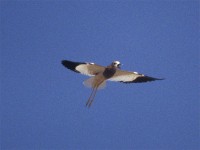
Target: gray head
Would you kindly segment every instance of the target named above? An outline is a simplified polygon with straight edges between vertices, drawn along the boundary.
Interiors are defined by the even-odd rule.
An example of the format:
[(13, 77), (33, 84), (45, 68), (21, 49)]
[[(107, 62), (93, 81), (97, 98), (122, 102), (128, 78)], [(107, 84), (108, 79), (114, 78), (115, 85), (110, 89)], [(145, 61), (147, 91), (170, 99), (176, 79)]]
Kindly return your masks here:
[(120, 68), (121, 63), (118, 61), (113, 61), (112, 63), (112, 67), (113, 66), (117, 68)]

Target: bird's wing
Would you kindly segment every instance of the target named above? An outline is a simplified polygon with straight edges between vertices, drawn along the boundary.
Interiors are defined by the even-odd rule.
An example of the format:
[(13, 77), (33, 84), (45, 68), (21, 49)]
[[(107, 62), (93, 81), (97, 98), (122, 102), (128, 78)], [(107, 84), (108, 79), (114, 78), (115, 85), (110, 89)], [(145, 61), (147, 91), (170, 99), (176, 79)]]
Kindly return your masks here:
[(164, 79), (160, 79), (152, 77), (151, 77), (141, 74), (140, 74), (136, 72), (132, 72), (120, 70), (117, 70), (113, 77), (112, 77), (108, 80), (112, 81), (116, 81), (126, 83), (139, 83), (153, 81), (158, 80), (162, 80)]
[(74, 62), (66, 60), (62, 60), (62, 62), (61, 63), (67, 68), (75, 72), (83, 74), (89, 76), (93, 76), (98, 74), (104, 71), (105, 69), (105, 67), (99, 65), (93, 64), (95, 63), (79, 62)]

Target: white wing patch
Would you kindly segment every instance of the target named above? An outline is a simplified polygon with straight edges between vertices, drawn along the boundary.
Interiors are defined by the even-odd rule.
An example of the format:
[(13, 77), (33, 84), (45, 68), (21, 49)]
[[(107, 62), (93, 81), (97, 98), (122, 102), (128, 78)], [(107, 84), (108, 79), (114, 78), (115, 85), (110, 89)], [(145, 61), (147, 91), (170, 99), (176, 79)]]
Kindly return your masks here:
[(113, 77), (108, 80), (113, 81), (120, 81), (127, 82), (135, 80), (137, 77), (137, 75), (136, 77), (133, 73), (133, 75), (124, 75)]
[(137, 72), (132, 72), (135, 74), (140, 74)]
[(88, 65), (86, 64), (80, 64), (82, 65), (78, 65), (75, 69), (82, 74), (90, 76), (95, 76), (91, 74), (88, 68)]
[(118, 71), (117, 71), (115, 75), (113, 77), (109, 79), (110, 81), (129, 82), (134, 81), (137, 77), (141, 76), (145, 76), (144, 75), (137, 72), (122, 71), (120, 70)]

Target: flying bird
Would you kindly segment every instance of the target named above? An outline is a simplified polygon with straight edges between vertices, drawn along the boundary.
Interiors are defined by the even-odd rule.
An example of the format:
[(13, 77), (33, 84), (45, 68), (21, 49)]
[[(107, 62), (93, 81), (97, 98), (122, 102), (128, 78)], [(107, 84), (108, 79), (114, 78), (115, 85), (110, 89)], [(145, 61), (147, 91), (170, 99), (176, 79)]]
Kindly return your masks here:
[(126, 83), (139, 83), (153, 81), (158, 80), (162, 80), (164, 79), (160, 79), (144, 75), (145, 74), (140, 74), (137, 72), (132, 72), (128, 71), (120, 70), (120, 65), (122, 64), (118, 61), (114, 61), (109, 65), (106, 67), (93, 63), (81, 62), (75, 62), (67, 60), (62, 60), (62, 62), (61, 63), (67, 68), (75, 72), (83, 74), (83, 75), (92, 76), (92, 77), (84, 81), (83, 84), (87, 87), (93, 88), (91, 94), (86, 103), (86, 106), (89, 107), (91, 106), (94, 100), (94, 98), (98, 89), (100, 89), (104, 88), (106, 84), (106, 80), (115, 81)]

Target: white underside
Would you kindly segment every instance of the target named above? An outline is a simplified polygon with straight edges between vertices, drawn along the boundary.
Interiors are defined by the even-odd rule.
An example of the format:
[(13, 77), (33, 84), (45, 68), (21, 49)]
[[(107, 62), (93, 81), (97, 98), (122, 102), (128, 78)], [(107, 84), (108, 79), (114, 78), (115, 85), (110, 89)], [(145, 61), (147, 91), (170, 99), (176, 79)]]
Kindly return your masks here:
[(115, 76), (109, 79), (111, 81), (116, 81), (119, 82), (117, 81), (129, 82), (135, 80), (137, 77), (137, 75), (131, 74), (127, 75), (125, 75), (117, 76), (115, 78)]
[(75, 69), (81, 73), (82, 74), (90, 76), (94, 76), (92, 74), (91, 75), (88, 69), (88, 66), (85, 64), (80, 64), (82, 65), (78, 65)]

